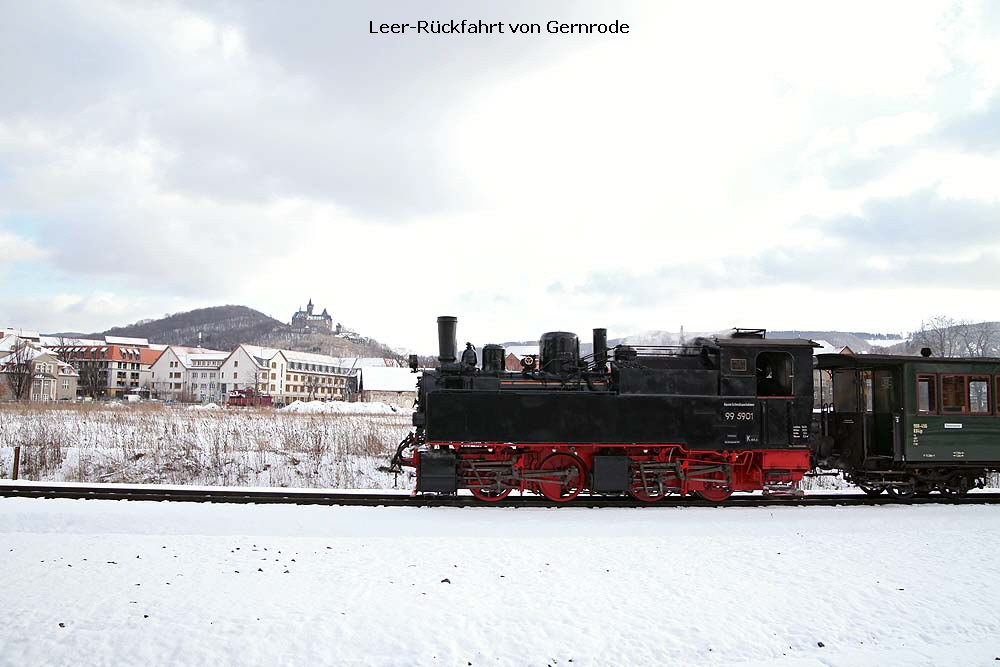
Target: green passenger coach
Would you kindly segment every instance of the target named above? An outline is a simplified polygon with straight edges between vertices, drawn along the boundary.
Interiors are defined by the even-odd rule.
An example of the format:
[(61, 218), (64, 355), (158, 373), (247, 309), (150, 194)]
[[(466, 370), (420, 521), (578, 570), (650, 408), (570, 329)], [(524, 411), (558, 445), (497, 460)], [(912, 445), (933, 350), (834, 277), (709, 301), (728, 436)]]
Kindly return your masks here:
[(901, 498), (936, 491), (951, 495), (964, 495), (970, 488), (984, 486), (986, 473), (1000, 470), (1000, 359), (942, 358), (878, 355), (823, 354), (816, 357), (821, 382), (832, 382), (832, 403), (821, 406), (817, 460), (819, 467), (844, 470), (845, 476), (871, 495), (886, 492)]

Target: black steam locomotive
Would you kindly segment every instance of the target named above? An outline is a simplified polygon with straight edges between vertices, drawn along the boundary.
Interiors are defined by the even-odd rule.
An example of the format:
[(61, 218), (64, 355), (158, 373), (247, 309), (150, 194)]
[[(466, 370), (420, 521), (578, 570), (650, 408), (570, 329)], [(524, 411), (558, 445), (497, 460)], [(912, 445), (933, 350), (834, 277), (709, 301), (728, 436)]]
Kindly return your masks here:
[(627, 494), (644, 501), (655, 501), (670, 493), (693, 494), (712, 501), (723, 501), (735, 491), (789, 492), (811, 467), (810, 434), (813, 400), (812, 341), (767, 339), (763, 330), (737, 330), (727, 337), (700, 338), (684, 346), (617, 346), (609, 350), (605, 328), (593, 331), (593, 354), (581, 358), (576, 334), (554, 331), (541, 336), (538, 358), (523, 358), (521, 370), (505, 371), (505, 349), (495, 345), (484, 346), (481, 367), (471, 344), (458, 359), (455, 317), (438, 317), (440, 369), (424, 371), (418, 383), (418, 399), (413, 421), (416, 430), (400, 445), (392, 467), (411, 466), (416, 470), (417, 492), (450, 493), (467, 488), (479, 499), (498, 502), (514, 490), (536, 492), (554, 501), (568, 501), (584, 491), (600, 494)]

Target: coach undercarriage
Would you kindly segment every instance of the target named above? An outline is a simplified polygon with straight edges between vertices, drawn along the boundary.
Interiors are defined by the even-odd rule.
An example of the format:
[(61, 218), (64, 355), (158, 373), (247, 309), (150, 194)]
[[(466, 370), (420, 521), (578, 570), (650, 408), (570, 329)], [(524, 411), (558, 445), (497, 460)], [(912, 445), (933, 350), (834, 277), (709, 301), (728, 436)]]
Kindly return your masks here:
[(859, 487), (868, 495), (875, 496), (885, 492), (896, 498), (906, 498), (927, 495), (935, 491), (947, 496), (960, 497), (966, 495), (972, 488), (982, 488), (986, 486), (986, 469), (976, 468), (940, 467), (936, 468), (909, 468), (898, 470), (877, 471), (873, 470), (854, 470), (845, 473), (845, 478)]

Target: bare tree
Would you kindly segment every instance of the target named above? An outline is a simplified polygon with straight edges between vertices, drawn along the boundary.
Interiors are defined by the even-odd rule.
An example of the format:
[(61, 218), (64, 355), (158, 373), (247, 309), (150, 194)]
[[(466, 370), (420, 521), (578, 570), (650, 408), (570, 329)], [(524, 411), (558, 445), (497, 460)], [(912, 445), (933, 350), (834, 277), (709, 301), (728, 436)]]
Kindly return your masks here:
[(964, 328), (964, 346), (963, 355), (973, 357), (990, 357), (997, 356), (1000, 345), (1000, 323), (996, 322), (967, 323)]
[(959, 322), (947, 316), (938, 315), (921, 322), (921, 329), (912, 335), (914, 346), (918, 349), (925, 347), (930, 348), (934, 356), (949, 357), (958, 356), (962, 350), (962, 341), (964, 337), (960, 331), (965, 327), (965, 322)]
[(956, 320), (947, 316), (940, 315), (931, 318), (921, 323), (921, 329), (913, 334), (912, 339), (914, 348), (919, 349), (925, 347), (930, 348), (934, 356), (949, 357), (986, 357), (1000, 354), (1000, 322), (982, 322), (974, 323), (967, 320)]
[(308, 376), (305, 381), (307, 394), (307, 400), (311, 401), (314, 400), (318, 389), (319, 379), (317, 376)]
[(26, 340), (16, 338), (11, 353), (0, 362), (12, 397), (18, 401), (24, 400), (30, 397), (30, 391), (34, 375), (33, 349)]
[(98, 361), (80, 361), (77, 370), (79, 375), (78, 382), (78, 388), (83, 395), (93, 398), (97, 398), (100, 393), (104, 388), (105, 384)]

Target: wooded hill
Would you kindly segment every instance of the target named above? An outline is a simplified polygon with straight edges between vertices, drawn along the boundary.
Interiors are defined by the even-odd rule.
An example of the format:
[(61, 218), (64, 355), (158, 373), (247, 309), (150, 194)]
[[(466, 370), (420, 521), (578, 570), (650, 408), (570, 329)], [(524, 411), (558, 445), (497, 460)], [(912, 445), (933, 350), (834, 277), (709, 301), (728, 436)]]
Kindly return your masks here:
[(91, 337), (116, 336), (145, 338), (154, 343), (188, 346), (225, 351), (232, 350), (240, 344), (249, 344), (341, 356), (365, 356), (395, 358), (402, 358), (389, 347), (375, 340), (352, 333), (337, 334), (329, 333), (298, 334), (289, 325), (248, 307), (240, 305), (224, 305), (171, 314), (155, 320), (142, 320), (130, 325), (115, 327), (99, 333), (73, 336), (86, 338)]

